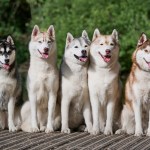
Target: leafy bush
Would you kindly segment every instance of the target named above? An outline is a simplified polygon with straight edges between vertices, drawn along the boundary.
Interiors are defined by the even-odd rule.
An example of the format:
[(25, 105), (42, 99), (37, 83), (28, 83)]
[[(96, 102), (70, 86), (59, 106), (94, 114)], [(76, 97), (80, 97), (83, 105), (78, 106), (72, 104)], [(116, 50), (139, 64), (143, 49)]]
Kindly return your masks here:
[[(1, 23), (0, 30), (0, 34), (9, 34), (11, 33), (16, 40), (17, 46), (19, 50), (19, 55), (18, 59), (19, 63), (21, 63), (27, 60), (29, 55), (28, 50), (28, 44), (31, 32), (34, 25), (37, 24), (43, 30), (47, 30), (48, 26), (52, 24), (55, 26), (58, 49), (58, 62), (60, 63), (63, 53), (65, 45), (65, 41), (67, 32), (71, 32), (76, 38), (81, 35), (82, 30), (86, 29), (89, 34), (90, 39), (91, 39), (95, 28), (99, 28), (102, 34), (110, 34), (115, 27), (119, 31), (120, 46), (120, 61), (122, 69), (122, 73), (126, 73), (129, 71), (131, 64), (131, 55), (135, 48), (136, 44), (141, 32), (145, 32), (150, 36), (150, 1), (134, 0), (136, 1), (130, 0), (123, 1), (121, 0), (94, 0), (90, 1), (84, 0), (73, 0), (69, 1), (63, 0), (26, 0), (21, 1), (17, 0), (2, 0), (0, 8), (1, 10), (0, 15)], [(16, 6), (20, 6), (22, 11), (18, 12), (18, 7)], [(26, 23), (20, 25), (23, 20)], [(27, 1), (30, 6), (30, 9), (28, 8)], [(14, 7), (10, 10), (7, 8), (11, 8), (12, 6)], [(2, 17), (5, 13), (6, 17)], [(29, 13), (31, 9), (31, 14)], [(22, 16), (19, 18), (20, 14)]]

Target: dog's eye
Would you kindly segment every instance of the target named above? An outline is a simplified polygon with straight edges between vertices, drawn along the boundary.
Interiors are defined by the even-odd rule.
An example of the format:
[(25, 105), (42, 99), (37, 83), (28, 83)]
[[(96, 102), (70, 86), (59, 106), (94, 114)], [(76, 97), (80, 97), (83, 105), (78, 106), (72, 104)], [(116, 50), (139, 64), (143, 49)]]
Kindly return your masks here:
[(103, 45), (103, 43), (100, 43), (100, 45)]
[(144, 50), (147, 54), (148, 50), (147, 49)]
[(86, 44), (85, 47), (88, 47)]
[(42, 41), (38, 41), (38, 43), (42, 43)]
[(109, 44), (112, 46), (114, 46), (114, 44), (112, 43)]
[(50, 41), (46, 42), (49, 44), (52, 42)]
[(78, 46), (73, 47), (76, 48), (78, 48)]
[(8, 51), (7, 53), (9, 56), (12, 52), (13, 51)]

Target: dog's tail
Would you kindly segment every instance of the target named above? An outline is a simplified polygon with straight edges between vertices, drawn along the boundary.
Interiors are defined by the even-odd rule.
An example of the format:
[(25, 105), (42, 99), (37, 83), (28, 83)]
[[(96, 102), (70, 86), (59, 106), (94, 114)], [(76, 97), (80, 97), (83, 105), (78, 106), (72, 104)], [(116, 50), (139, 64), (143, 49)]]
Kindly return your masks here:
[(53, 126), (55, 131), (60, 130), (61, 126), (61, 117), (59, 116), (57, 116), (54, 121), (54, 122)]
[(58, 103), (56, 104), (55, 113), (55, 117), (53, 125), (55, 131), (60, 130), (61, 126), (61, 115), (60, 104)]
[(131, 110), (130, 106), (124, 105), (121, 115), (121, 129), (117, 130), (116, 133), (117, 134), (127, 133), (128, 134), (134, 134), (135, 130), (135, 124), (134, 113), (132, 109)]
[(21, 126), (21, 130), (25, 132), (31, 132), (31, 122), (30, 115), (31, 117), (30, 112), (30, 102), (29, 101), (25, 102), (26, 103), (22, 106), (21, 113), (22, 122)]
[(123, 125), (126, 130), (127, 134), (133, 134), (135, 130), (135, 122), (134, 113), (132, 109), (130, 108), (129, 110), (129, 106), (124, 105), (124, 107), (122, 113), (122, 119), (121, 117), (122, 127)]

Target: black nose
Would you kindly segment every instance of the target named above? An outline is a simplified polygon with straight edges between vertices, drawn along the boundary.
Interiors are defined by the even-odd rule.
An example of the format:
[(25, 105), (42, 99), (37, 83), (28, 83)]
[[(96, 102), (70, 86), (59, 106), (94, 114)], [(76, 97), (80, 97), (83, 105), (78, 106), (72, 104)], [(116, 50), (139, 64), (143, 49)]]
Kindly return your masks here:
[(47, 53), (49, 49), (50, 48), (44, 48), (44, 52)]
[(9, 59), (5, 59), (5, 63), (8, 64), (9, 63)]
[(85, 55), (87, 53), (86, 50), (82, 50), (81, 53)]
[(110, 54), (111, 51), (108, 49), (106, 49), (106, 54)]

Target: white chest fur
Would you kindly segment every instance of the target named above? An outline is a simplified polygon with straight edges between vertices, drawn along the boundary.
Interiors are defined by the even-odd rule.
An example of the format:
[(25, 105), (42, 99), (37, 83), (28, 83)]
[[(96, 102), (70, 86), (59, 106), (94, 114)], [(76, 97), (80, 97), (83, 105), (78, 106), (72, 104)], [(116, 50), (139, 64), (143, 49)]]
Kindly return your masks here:
[(133, 86), (135, 93), (136, 96), (137, 94), (136, 98), (142, 101), (142, 103), (147, 103), (145, 104), (149, 103), (150, 105), (150, 76), (149, 72), (141, 71), (137, 71), (136, 73), (135, 71), (135, 76), (136, 74), (137, 82), (136, 80)]

